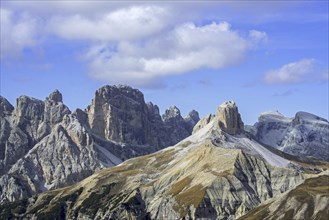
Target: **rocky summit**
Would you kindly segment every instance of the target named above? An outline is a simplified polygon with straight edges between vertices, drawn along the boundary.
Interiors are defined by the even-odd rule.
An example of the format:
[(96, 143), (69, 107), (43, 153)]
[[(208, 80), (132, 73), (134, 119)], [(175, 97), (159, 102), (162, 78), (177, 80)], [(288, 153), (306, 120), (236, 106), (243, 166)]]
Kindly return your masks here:
[(234, 101), (229, 101), (220, 105), (217, 110), (217, 115), (218, 119), (221, 129), (229, 134), (233, 135), (242, 133), (244, 129), (244, 125), (241, 119), (241, 117), (238, 111), (238, 109)]
[(158, 106), (150, 102), (146, 103), (141, 92), (128, 86), (117, 86), (105, 86), (97, 90), (91, 104), (84, 110), (78, 109), (72, 113), (64, 104), (62, 94), (56, 90), (43, 101), (25, 96), (18, 97), (15, 109), (5, 98), (0, 97), (0, 175), (0, 219), (227, 219), (328, 219), (328, 163), (313, 158), (326, 159), (326, 152), (315, 152), (315, 146), (321, 151), (329, 148), (325, 135), (328, 128), (327, 121), (311, 114), (299, 111), (293, 119), (287, 118), (277, 112), (265, 113), (260, 116), (259, 121), (253, 126), (245, 126), (235, 101), (227, 101), (218, 106), (215, 116), (210, 114), (200, 120), (198, 114), (194, 109), (184, 118), (176, 106), (169, 107), (161, 117)]
[(116, 165), (129, 158), (147, 154), (174, 144), (190, 135), (192, 131), (188, 129), (198, 122), (196, 117), (188, 121), (181, 120), (182, 116), (178, 115), (170, 120), (169, 126), (160, 116), (159, 108), (151, 103), (145, 103), (143, 94), (139, 90), (126, 86), (105, 86), (97, 90), (91, 104), (85, 111), (78, 109), (72, 113), (63, 102), (62, 94), (57, 90), (50, 94), (44, 101), (25, 96), (18, 97), (15, 109), (4, 97), (0, 97), (0, 203), (25, 198), (37, 193), (73, 184), (87, 177), (99, 169)]

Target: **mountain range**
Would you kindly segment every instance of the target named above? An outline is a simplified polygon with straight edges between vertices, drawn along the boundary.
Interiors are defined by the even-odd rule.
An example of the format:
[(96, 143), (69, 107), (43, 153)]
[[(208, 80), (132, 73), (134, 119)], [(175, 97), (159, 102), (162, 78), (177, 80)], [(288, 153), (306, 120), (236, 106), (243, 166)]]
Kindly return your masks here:
[[(126, 86), (105, 86), (97, 90), (91, 104), (84, 110), (78, 109), (72, 113), (63, 103), (61, 92), (56, 90), (43, 101), (25, 96), (18, 97), (15, 109), (5, 98), (0, 96), (0, 219), (22, 218), (29, 219), (189, 219), (246, 219), (275, 218), (304, 219), (300, 216), (307, 216), (312, 219), (327, 219), (329, 206), (328, 201), (329, 196), (328, 175), (327, 171), (329, 158), (329, 121), (306, 112), (298, 112), (294, 118), (288, 118), (277, 112), (267, 112), (260, 115), (258, 122), (251, 126), (245, 125), (234, 101), (226, 101), (218, 107), (215, 115), (210, 114), (200, 120), (197, 111), (192, 110), (184, 119), (177, 107), (171, 106), (161, 117), (158, 107), (152, 103), (145, 103), (144, 96), (139, 90)], [(296, 201), (289, 204), (284, 206), (285, 201)]]

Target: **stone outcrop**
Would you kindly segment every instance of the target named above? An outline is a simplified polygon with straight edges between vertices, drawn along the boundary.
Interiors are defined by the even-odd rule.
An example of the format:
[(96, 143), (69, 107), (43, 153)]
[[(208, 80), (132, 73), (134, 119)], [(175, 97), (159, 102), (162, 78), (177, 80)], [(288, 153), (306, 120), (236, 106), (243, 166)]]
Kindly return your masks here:
[(196, 124), (200, 121), (199, 113), (195, 110), (193, 110), (188, 113), (188, 114), (184, 119), (184, 120), (186, 124), (186, 129), (188, 130), (189, 134), (192, 134), (193, 129)]
[(241, 119), (241, 117), (238, 111), (238, 109), (234, 101), (227, 101), (222, 104), (218, 107), (216, 116), (219, 122), (219, 125), (222, 130), (229, 134), (233, 135), (242, 133), (244, 130), (244, 125)]

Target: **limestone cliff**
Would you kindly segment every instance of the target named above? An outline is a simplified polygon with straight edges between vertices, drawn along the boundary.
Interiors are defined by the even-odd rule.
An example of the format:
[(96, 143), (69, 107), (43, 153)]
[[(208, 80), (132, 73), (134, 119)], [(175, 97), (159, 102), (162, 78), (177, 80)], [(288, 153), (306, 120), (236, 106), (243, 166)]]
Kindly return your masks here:
[(178, 136), (174, 141), (170, 137), (175, 130), (166, 130), (164, 123), (161, 118), (159, 108), (151, 103), (145, 103), (143, 95), (139, 90), (126, 86), (104, 86), (96, 91), (92, 104), (84, 111), (78, 108), (73, 114), (63, 102), (62, 94), (57, 90), (50, 94), (44, 101), (24, 96), (18, 97), (15, 109), (5, 98), (0, 96), (0, 203), (25, 198), (34, 194), (72, 184), (85, 178), (97, 170), (116, 165), (127, 159), (134, 157), (151, 153), (180, 141), (184, 137)]

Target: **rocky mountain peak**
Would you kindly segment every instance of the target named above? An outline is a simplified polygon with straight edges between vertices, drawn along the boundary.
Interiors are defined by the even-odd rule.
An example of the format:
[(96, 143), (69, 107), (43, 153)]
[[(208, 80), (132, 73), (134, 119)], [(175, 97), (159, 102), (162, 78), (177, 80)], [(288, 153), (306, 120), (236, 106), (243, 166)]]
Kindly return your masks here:
[(48, 100), (58, 103), (56, 102), (62, 102), (62, 95), (57, 89), (49, 95), (47, 99)]
[(125, 85), (117, 85), (109, 86), (111, 85), (106, 85), (97, 90), (95, 94), (95, 98), (94, 101), (101, 100), (103, 100), (105, 102), (118, 96), (121, 97), (129, 98), (132, 100), (139, 102), (144, 102), (144, 96), (142, 92), (129, 86)]
[(258, 119), (260, 121), (271, 121), (275, 122), (273, 121), (289, 120), (290, 119), (286, 117), (278, 111), (277, 110), (275, 111), (269, 111), (261, 113)]
[(114, 140), (120, 142), (138, 144), (146, 144), (146, 132), (143, 126), (147, 124), (147, 116), (148, 110), (144, 100), (143, 94), (137, 89), (133, 89), (132, 87), (121, 85), (110, 86), (106, 85), (96, 91), (95, 96), (91, 104), (87, 109), (89, 124), (94, 133), (109, 140)]
[(309, 123), (309, 124), (316, 123), (324, 123), (328, 124), (328, 122), (327, 120), (310, 113), (299, 111), (301, 112), (297, 112), (294, 119), (293, 118), (293, 122), (294, 124)]
[(44, 112), (44, 105), (43, 101), (33, 98), (26, 96), (19, 96), (21, 97), (17, 98), (16, 103), (15, 113), (18, 122), (22, 122), (22, 120), (31, 120), (29, 121), (38, 120), (42, 120)]
[(194, 120), (195, 121), (199, 121), (200, 120), (199, 113), (195, 110), (194, 109), (188, 113), (187, 117), (188, 117)]
[(229, 134), (233, 135), (241, 133), (244, 131), (244, 125), (241, 119), (241, 117), (238, 111), (238, 107), (236, 105), (234, 101), (227, 101), (223, 103), (218, 107), (216, 116), (219, 123), (219, 125), (221, 129)]
[(152, 102), (148, 102), (147, 104), (146, 102), (147, 108), (148, 106), (149, 112), (150, 112), (155, 115), (160, 115), (160, 111), (158, 106), (153, 104)]
[(169, 108), (165, 110), (165, 112), (162, 117), (164, 121), (170, 120), (172, 118), (181, 118), (181, 114), (179, 109), (175, 106), (170, 106)]
[(165, 126), (166, 132), (171, 135), (169, 135), (173, 145), (183, 139), (191, 135), (193, 128), (198, 121), (199, 121), (198, 114), (196, 111), (192, 111), (191, 114), (184, 118), (181, 115), (181, 113), (177, 106), (172, 106), (168, 108), (162, 116), (163, 122)]
[(195, 110), (193, 110), (188, 113), (188, 114), (184, 119), (185, 122), (187, 126), (187, 128), (190, 134), (191, 133), (192, 133), (194, 127), (200, 120), (199, 113)]
[(10, 104), (8, 100), (1, 96), (0, 97), (0, 116), (10, 115), (11, 113), (14, 109), (14, 107)]

